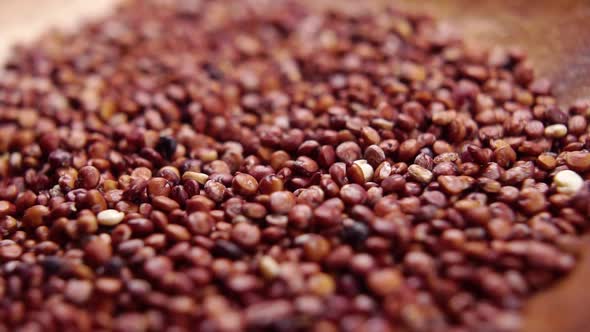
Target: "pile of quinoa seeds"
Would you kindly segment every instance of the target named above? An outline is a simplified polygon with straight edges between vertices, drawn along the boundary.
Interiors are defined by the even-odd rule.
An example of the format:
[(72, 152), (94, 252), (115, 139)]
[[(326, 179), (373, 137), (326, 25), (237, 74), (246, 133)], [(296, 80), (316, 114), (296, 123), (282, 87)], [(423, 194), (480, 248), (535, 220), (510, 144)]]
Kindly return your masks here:
[(189, 1), (187, 0), (130, 1), (106, 19), (83, 26), (74, 34), (49, 33), (33, 45), (17, 48), (0, 75), (0, 332), (73, 331), (192, 331), (215, 332), (252, 331), (293, 331), (512, 332), (520, 328), (525, 300), (574, 269), (590, 213), (590, 107), (580, 102), (569, 108), (557, 105), (548, 80), (536, 79), (523, 51), (467, 47), (427, 17), (403, 15), (394, 10), (352, 14), (313, 11), (296, 2), (249, 0)]

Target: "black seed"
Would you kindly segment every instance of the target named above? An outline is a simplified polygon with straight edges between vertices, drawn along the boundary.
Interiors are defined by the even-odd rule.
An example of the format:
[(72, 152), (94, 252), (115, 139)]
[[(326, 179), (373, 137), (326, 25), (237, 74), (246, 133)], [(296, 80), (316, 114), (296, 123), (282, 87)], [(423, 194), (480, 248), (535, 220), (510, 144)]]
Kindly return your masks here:
[(167, 159), (171, 158), (175, 152), (176, 151), (177, 143), (175, 139), (169, 136), (161, 136), (156, 146), (156, 150), (161, 153), (163, 157)]
[(203, 66), (203, 68), (207, 73), (213, 80), (222, 80), (224, 76), (223, 72), (218, 69), (217, 67), (210, 63), (205, 63)]
[(354, 224), (347, 225), (343, 227), (341, 235), (343, 240), (348, 243), (356, 246), (361, 244), (365, 241), (369, 234), (369, 228), (365, 224), (358, 222), (352, 223)]
[(40, 262), (45, 271), (48, 275), (52, 275), (57, 274), (62, 270), (63, 262), (62, 258), (55, 256), (48, 256)]
[(104, 274), (114, 276), (118, 276), (125, 265), (125, 262), (119, 257), (114, 257), (104, 264)]
[(244, 254), (240, 247), (233, 243), (229, 241), (225, 240), (217, 240), (214, 245), (212, 249), (213, 255), (233, 259), (237, 259), (241, 258)]

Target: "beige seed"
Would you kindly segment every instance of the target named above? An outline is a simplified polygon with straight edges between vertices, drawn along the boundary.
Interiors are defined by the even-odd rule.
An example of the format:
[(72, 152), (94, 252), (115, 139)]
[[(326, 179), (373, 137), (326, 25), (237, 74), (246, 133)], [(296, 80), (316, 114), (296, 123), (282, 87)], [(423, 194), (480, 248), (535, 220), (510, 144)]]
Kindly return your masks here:
[(373, 167), (369, 164), (367, 160), (363, 159), (360, 159), (353, 162), (361, 168), (361, 170), (364, 178), (367, 182), (372, 180), (374, 172)]
[(259, 268), (263, 276), (267, 279), (273, 279), (280, 274), (280, 265), (270, 256), (264, 256), (260, 259), (259, 264)]
[(105, 226), (114, 226), (118, 224), (123, 220), (125, 215), (123, 212), (112, 209), (108, 209), (98, 213), (97, 218), (99, 224)]
[(561, 124), (555, 124), (546, 127), (544, 132), (546, 137), (557, 138), (561, 138), (567, 135), (567, 128), (565, 125)]
[(185, 180), (194, 180), (201, 184), (205, 184), (206, 183), (208, 179), (208, 174), (196, 172), (188, 171), (182, 175), (182, 179)]
[(422, 183), (427, 183), (431, 182), (433, 175), (434, 174), (427, 169), (415, 164), (413, 164), (408, 167), (408, 172), (412, 178)]
[(574, 194), (578, 192), (582, 188), (584, 181), (580, 175), (573, 171), (569, 170), (564, 170), (557, 173), (554, 177), (554, 183), (556, 184), (556, 188), (559, 193), (566, 194)]

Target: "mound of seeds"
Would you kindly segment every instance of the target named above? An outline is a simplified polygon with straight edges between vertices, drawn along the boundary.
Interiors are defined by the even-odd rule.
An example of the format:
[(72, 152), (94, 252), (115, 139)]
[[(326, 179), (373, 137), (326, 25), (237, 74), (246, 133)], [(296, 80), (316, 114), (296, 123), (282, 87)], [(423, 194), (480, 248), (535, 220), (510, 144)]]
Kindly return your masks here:
[(393, 10), (370, 14), (343, 14), (314, 11), (286, 1), (152, 1), (132, 1), (104, 20), (84, 26), (74, 35), (50, 33), (30, 47), (16, 49), (0, 78), (0, 331), (454, 331), (513, 331), (519, 327), (523, 301), (575, 267), (580, 235), (589, 221), (590, 177), (590, 108), (582, 102), (568, 109), (557, 106), (548, 81), (535, 78), (523, 52), (469, 48), (427, 17), (403, 15)]

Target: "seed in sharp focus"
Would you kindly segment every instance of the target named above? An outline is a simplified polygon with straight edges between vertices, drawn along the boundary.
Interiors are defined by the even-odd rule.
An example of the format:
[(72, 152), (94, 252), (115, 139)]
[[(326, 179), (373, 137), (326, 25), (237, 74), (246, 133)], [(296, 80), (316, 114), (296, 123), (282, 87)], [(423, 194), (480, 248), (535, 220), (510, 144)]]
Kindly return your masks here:
[(418, 165), (414, 164), (413, 164), (408, 167), (408, 173), (412, 178), (413, 179), (419, 182), (424, 184), (429, 183), (432, 181), (433, 176), (432, 172)]
[(248, 196), (256, 194), (258, 187), (258, 181), (252, 176), (248, 174), (243, 173), (239, 173), (234, 176), (232, 183), (232, 187), (236, 193), (241, 195)]
[(574, 194), (578, 192), (584, 185), (584, 181), (580, 175), (573, 171), (569, 170), (560, 171), (554, 176), (553, 181), (556, 186), (556, 190), (560, 193), (565, 194)]
[(83, 166), (78, 172), (78, 181), (81, 187), (87, 189), (91, 189), (96, 188), (99, 183), (100, 179), (100, 172), (95, 167), (91, 166)]
[(590, 170), (590, 152), (582, 151), (573, 151), (571, 152), (567, 152), (565, 156), (565, 161), (569, 168), (575, 171), (581, 172), (585, 172)]
[(97, 220), (100, 225), (107, 226), (114, 226), (118, 224), (124, 219), (125, 215), (123, 212), (112, 209), (109, 209), (102, 211), (97, 214)]
[(366, 161), (368, 160), (361, 159), (360, 160), (356, 160), (353, 164), (359, 166), (361, 170), (362, 175), (365, 182), (371, 181), (374, 173), (373, 167)]

